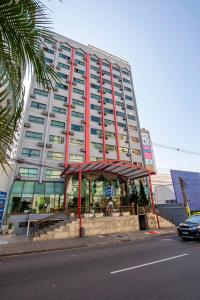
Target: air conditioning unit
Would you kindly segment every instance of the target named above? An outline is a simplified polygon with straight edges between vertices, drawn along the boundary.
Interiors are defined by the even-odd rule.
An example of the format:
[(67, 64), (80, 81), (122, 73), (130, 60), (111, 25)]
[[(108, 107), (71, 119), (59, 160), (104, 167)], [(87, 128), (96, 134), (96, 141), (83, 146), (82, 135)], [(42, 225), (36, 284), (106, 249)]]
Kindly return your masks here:
[(52, 144), (50, 143), (46, 143), (46, 148), (52, 148)]
[(103, 94), (106, 94), (105, 90), (104, 92), (103, 90)]
[(99, 125), (102, 125), (102, 122), (99, 122)]
[(42, 110), (42, 115), (47, 116), (48, 114), (48, 112), (44, 110), (43, 112)]
[(106, 135), (105, 138), (107, 141), (109, 139)]
[(101, 134), (99, 134), (99, 138), (102, 138), (104, 136)]
[(51, 112), (50, 115), (50, 117), (55, 117), (55, 113), (53, 112)]
[(123, 107), (120, 108), (124, 111), (126, 109)]
[(99, 153), (100, 151), (102, 154), (103, 150), (104, 149), (99, 149)]
[(130, 156), (130, 153), (127, 153), (127, 156)]
[(105, 127), (107, 127), (109, 125), (105, 123)]
[(35, 94), (31, 94), (30, 97), (31, 98), (35, 99), (36, 98)]
[(44, 147), (44, 142), (38, 142), (37, 145), (41, 147)]
[(130, 142), (127, 140), (124, 142), (128, 144)]
[(124, 129), (125, 133), (127, 130), (125, 127)]
[(24, 163), (26, 161), (22, 158), (17, 158), (16, 162), (19, 163)]
[(31, 127), (31, 124), (29, 123), (24, 123), (24, 127), (29, 128)]
[(101, 114), (101, 111), (99, 109), (98, 114)]
[(104, 116), (108, 115), (106, 114), (108, 113), (104, 112)]
[(107, 149), (106, 151), (107, 155), (109, 152)]
[(101, 100), (98, 100), (98, 103), (101, 103)]

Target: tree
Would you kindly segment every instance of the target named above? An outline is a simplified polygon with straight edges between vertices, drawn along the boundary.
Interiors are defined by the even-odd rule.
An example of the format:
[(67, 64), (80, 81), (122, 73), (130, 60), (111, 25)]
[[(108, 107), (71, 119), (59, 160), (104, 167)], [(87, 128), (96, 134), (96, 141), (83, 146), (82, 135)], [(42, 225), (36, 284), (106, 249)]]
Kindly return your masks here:
[(28, 68), (28, 73), (34, 72), (37, 82), (44, 88), (53, 87), (52, 82), (53, 79), (60, 81), (60, 80), (55, 71), (45, 63), (45, 58), (42, 39), (44, 37), (49, 37), (50, 33), (47, 26), (49, 26), (50, 22), (47, 16), (47, 8), (38, 0), (1, 0), (0, 3), (0, 163), (3, 167), (7, 163), (7, 158), (6, 156), (7, 150), (10, 150), (21, 115), (23, 108), (24, 89), (23, 82), (25, 69)]
[(140, 190), (139, 191), (139, 206), (145, 207), (146, 206), (149, 204), (149, 199), (146, 194), (144, 186), (142, 181), (140, 179), (139, 186)]
[(137, 188), (134, 181), (132, 181), (129, 186), (129, 202), (131, 203), (138, 204), (139, 202), (139, 195), (137, 189)]

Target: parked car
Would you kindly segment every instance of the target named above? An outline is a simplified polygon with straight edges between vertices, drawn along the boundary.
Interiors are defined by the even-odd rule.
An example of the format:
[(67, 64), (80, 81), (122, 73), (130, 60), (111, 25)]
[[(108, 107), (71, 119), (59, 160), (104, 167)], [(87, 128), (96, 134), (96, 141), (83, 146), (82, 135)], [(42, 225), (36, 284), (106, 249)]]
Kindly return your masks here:
[(200, 215), (193, 215), (190, 217), (182, 223), (179, 224), (177, 228), (178, 232), (178, 235), (183, 239), (191, 239), (200, 238)]

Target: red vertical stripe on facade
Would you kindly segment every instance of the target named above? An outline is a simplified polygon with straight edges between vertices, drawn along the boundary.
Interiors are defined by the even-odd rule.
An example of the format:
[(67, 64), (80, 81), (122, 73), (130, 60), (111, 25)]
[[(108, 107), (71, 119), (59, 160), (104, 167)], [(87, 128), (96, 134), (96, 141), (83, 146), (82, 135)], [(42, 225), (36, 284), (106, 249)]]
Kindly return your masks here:
[(85, 103), (85, 161), (88, 162), (90, 161), (90, 55), (88, 54), (86, 54), (86, 74), (85, 93), (86, 98)]
[(71, 120), (71, 113), (72, 99), (73, 87), (73, 83), (74, 65), (74, 52), (75, 52), (74, 48), (72, 48), (71, 59), (71, 69), (70, 73), (69, 88), (68, 105), (68, 110), (66, 123), (67, 125), (66, 137), (65, 152), (65, 166), (67, 165), (69, 157), (69, 142), (70, 138)]
[(118, 136), (118, 126), (117, 122), (116, 109), (116, 104), (114, 90), (114, 83), (113, 78), (112, 65), (110, 65), (110, 73), (111, 79), (112, 93), (113, 107), (114, 115), (115, 131), (116, 139), (117, 155), (117, 159), (120, 160), (120, 150)]
[(102, 118), (102, 130), (103, 146), (103, 160), (106, 160), (106, 150), (105, 133), (105, 128), (104, 111), (104, 98), (103, 87), (102, 66), (102, 61), (100, 58), (99, 62), (100, 68), (100, 88), (101, 102)]

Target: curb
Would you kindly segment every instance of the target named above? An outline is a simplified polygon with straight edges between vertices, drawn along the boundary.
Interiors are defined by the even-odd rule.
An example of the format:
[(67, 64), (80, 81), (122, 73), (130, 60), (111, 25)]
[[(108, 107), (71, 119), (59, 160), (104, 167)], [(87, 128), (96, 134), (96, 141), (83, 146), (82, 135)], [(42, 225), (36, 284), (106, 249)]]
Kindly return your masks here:
[(56, 251), (60, 251), (73, 249), (84, 248), (90, 248), (99, 246), (114, 245), (126, 243), (130, 243), (135, 241), (139, 241), (141, 240), (157, 238), (161, 236), (175, 235), (177, 233), (173, 231), (174, 232), (165, 232), (160, 234), (147, 236), (137, 237), (132, 239), (127, 237), (126, 239), (117, 240), (105, 242), (93, 243), (88, 243), (82, 244), (75, 246), (68, 246), (57, 248), (47, 249), (43, 249), (33, 250), (21, 252), (10, 253), (0, 254), (0, 258), (3, 257), (19, 256), (24, 255), (33, 254), (46, 253)]

